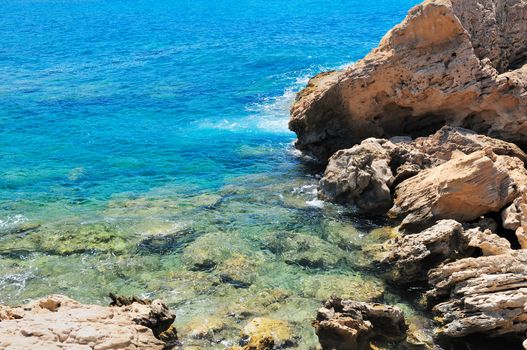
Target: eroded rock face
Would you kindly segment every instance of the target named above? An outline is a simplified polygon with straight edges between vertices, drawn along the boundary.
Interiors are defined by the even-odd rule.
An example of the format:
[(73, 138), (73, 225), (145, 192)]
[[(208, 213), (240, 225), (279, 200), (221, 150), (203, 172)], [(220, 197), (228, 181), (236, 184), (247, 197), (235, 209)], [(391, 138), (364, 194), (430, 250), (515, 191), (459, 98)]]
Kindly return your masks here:
[(349, 300), (344, 300), (337, 298), (332, 298), (325, 303), (324, 307), (318, 310), (317, 314), (317, 318), (314, 324), (315, 330), (323, 349), (346, 350), (355, 350), (370, 349), (369, 343), (372, 338), (379, 337), (392, 340), (403, 340), (406, 336), (407, 326), (405, 322), (403, 311), (397, 307), (373, 303), (366, 303)]
[(445, 126), (432, 135), (413, 140), (407, 137), (394, 137), (389, 140), (369, 138), (365, 140), (360, 144), (348, 149), (337, 151), (330, 159), (323, 178), (321, 179), (319, 196), (325, 200), (357, 205), (359, 209), (369, 213), (385, 213), (393, 204), (391, 192), (396, 185), (426, 169), (440, 165), (459, 155), (466, 155), (488, 148), (498, 155), (504, 155), (519, 158), (523, 163), (527, 158), (526, 154), (514, 144), (477, 134), (469, 130), (456, 127)]
[(442, 326), (439, 330), (440, 334), (452, 337), (461, 337), (472, 334), (481, 333), (491, 336), (516, 336), (523, 340), (527, 329), (527, 250), (512, 250), (505, 254), (493, 255), (475, 258), (467, 258), (446, 264), (430, 271), (429, 278), (433, 288), (427, 295), (429, 299), (434, 300), (449, 299), (436, 305), (432, 310), (442, 319)]
[(412, 9), (404, 21), (387, 33), (377, 48), (363, 59), (344, 70), (323, 73), (311, 79), (306, 88), (299, 93), (291, 111), (290, 129), (298, 134), (296, 147), (325, 161), (337, 150), (350, 147), (369, 137), (386, 138), (399, 135), (418, 136), (432, 132), (447, 124), (461, 126), (502, 139), (523, 144), (527, 143), (527, 65), (527, 19), (527, 0), (428, 0)]
[(168, 346), (174, 345), (177, 335), (171, 325), (175, 318), (174, 314), (169, 311), (165, 304), (158, 300), (145, 303), (133, 302), (123, 307), (107, 307), (96, 305), (85, 305), (61, 295), (55, 295), (35, 301), (23, 306), (11, 308), (0, 305), (0, 349), (137, 349), (164, 349)]
[(395, 191), (394, 205), (389, 214), (395, 217), (404, 217), (400, 229), (416, 232), (415, 231), (429, 226), (439, 219), (454, 219), (462, 222), (473, 220), (487, 213), (499, 211), (520, 195), (520, 189), (527, 181), (527, 174), (522, 162), (517, 158), (506, 156), (497, 156), (490, 150), (476, 152), (453, 159), (437, 167), (425, 170), (398, 185)]

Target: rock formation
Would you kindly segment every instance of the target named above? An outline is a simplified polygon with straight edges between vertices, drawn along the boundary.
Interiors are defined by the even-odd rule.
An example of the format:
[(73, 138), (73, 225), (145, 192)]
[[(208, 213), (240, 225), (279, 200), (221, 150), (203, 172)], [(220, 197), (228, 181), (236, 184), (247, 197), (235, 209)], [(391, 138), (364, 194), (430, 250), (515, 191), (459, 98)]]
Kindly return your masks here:
[(393, 340), (403, 340), (406, 336), (407, 326), (405, 322), (403, 311), (396, 307), (381, 304), (357, 302), (350, 300), (342, 300), (338, 298), (331, 298), (325, 303), (324, 307), (318, 310), (317, 314), (317, 318), (314, 324), (315, 330), (323, 349), (346, 350), (355, 350), (370, 349), (369, 342), (376, 337)]
[(290, 129), (298, 133), (296, 147), (325, 161), (336, 151), (350, 147), (369, 137), (387, 138), (400, 135), (419, 136), (433, 132), (446, 124), (462, 126), (490, 136), (522, 144), (527, 144), (527, 69), (524, 65), (527, 61), (527, 0), (428, 0), (411, 10), (405, 20), (385, 35), (378, 47), (363, 59), (344, 70), (322, 73), (310, 80), (307, 87), (299, 93), (291, 111)]
[(524, 167), (519, 165), (527, 160), (527, 156), (516, 145), (477, 134), (469, 130), (445, 126), (432, 135), (411, 140), (407, 137), (395, 137), (389, 140), (381, 139), (366, 139), (360, 144), (348, 149), (337, 151), (330, 159), (320, 184), (321, 190), (318, 194), (322, 199), (356, 205), (362, 210), (369, 213), (385, 213), (393, 204), (391, 196), (395, 186), (424, 170), (440, 165), (463, 154), (467, 155), (477, 151), (489, 149), (498, 155), (518, 158), (519, 171)]
[(171, 327), (176, 316), (159, 300), (142, 302), (134, 301), (126, 302), (118, 301), (123, 306), (107, 307), (103, 306), (82, 304), (61, 295), (55, 295), (37, 300), (21, 307), (12, 307), (0, 306), (0, 349), (7, 349), (144, 349), (166, 349), (174, 346), (177, 339), (175, 329)]
[(454, 219), (460, 221), (471, 221), (487, 213), (499, 211), (520, 195), (520, 187), (527, 183), (527, 172), (519, 158), (504, 156), (496, 156), (490, 149), (455, 158), (435, 168), (424, 170), (417, 175), (404, 181), (395, 188), (394, 207), (390, 210), (390, 214), (395, 217), (405, 217), (400, 228), (412, 231), (426, 228), (439, 219)]

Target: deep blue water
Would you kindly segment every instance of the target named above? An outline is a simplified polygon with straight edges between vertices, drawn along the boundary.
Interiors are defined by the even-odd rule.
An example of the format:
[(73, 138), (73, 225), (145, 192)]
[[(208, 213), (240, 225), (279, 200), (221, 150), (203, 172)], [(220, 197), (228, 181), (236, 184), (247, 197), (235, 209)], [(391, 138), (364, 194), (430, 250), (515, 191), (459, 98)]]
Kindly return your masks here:
[[(402, 19), (416, 0), (336, 1), (306, 0), (192, 0), (121, 1), (111, 0), (1, 0), (0, 11), (0, 302), (14, 303), (49, 292), (62, 292), (84, 300), (100, 302), (106, 286), (127, 291), (165, 295), (149, 283), (138, 283), (138, 276), (147, 271), (159, 271), (159, 261), (170, 261), (165, 249), (154, 266), (147, 266), (142, 260), (132, 272), (115, 271), (115, 266), (104, 271), (104, 280), (95, 285), (52, 279), (53, 274), (65, 275), (80, 268), (76, 264), (89, 258), (92, 270), (113, 259), (115, 250), (90, 245), (89, 233), (70, 234), (71, 226), (110, 222), (135, 239), (142, 239), (149, 227), (165, 227), (159, 222), (191, 227), (200, 235), (208, 230), (239, 233), (255, 244), (252, 234), (282, 229), (316, 233), (321, 221), (334, 214), (321, 211), (309, 189), (316, 183), (302, 160), (291, 149), (295, 135), (287, 130), (288, 109), (296, 93), (313, 74), (357, 61), (375, 47), (385, 32)], [(85, 237), (87, 251), (62, 254), (44, 245), (53, 234), (65, 245), (81, 244)], [(209, 195), (217, 199), (215, 206), (228, 205), (222, 209), (202, 209)], [(121, 253), (131, 265), (137, 261), (130, 245)], [(141, 199), (158, 204), (148, 206), (149, 211), (134, 210)], [(283, 199), (284, 194), (300, 204), (298, 208)], [(112, 209), (121, 208), (118, 216)]]

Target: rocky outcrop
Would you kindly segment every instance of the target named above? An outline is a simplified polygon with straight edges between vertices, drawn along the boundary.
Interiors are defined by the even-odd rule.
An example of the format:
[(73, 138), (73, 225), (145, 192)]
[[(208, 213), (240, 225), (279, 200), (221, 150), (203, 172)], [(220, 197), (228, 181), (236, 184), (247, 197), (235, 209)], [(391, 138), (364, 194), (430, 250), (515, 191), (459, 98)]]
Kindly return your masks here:
[(523, 339), (527, 330), (527, 250), (514, 250), (505, 254), (493, 255), (475, 258), (466, 258), (443, 265), (431, 271), (429, 276), (433, 289), (427, 293), (428, 300), (446, 300), (436, 305), (432, 310), (438, 315), (442, 325), (438, 333), (451, 337), (461, 337), (472, 334), (480, 333), (492, 336), (514, 336)]
[(428, 0), (410, 10), (405, 20), (386, 34), (377, 48), (363, 59), (344, 70), (323, 73), (310, 80), (306, 88), (299, 93), (291, 111), (290, 129), (299, 136), (295, 147), (325, 161), (337, 150), (350, 147), (369, 137), (386, 138), (400, 135), (419, 136), (433, 132), (446, 124), (462, 126), (493, 137), (523, 144), (527, 144), (527, 65), (527, 0)]
[(332, 298), (325, 303), (324, 307), (318, 310), (317, 314), (317, 318), (314, 324), (315, 330), (320, 342), (322, 349), (345, 350), (353, 350), (370, 349), (369, 343), (373, 339), (379, 337), (383, 339), (396, 340), (403, 340), (406, 336), (407, 326), (405, 322), (403, 311), (397, 307), (373, 303), (366, 303), (349, 300), (344, 300), (337, 298)]
[(260, 350), (283, 349), (295, 345), (295, 338), (293, 334), (292, 327), (285, 321), (262, 317), (258, 317), (251, 320), (242, 330), (241, 350)]
[(165, 349), (174, 346), (177, 339), (175, 329), (171, 327), (176, 316), (160, 300), (146, 301), (117, 299), (113, 300), (122, 306), (107, 307), (98, 305), (88, 305), (79, 303), (62, 295), (53, 295), (19, 307), (12, 307), (0, 306), (0, 349), (107, 349)]
[(415, 231), (429, 226), (439, 219), (453, 219), (464, 222), (477, 219), (482, 215), (492, 212), (498, 212), (520, 195), (520, 187), (527, 183), (527, 173), (522, 163), (518, 158), (506, 156), (498, 156), (488, 149), (455, 158), (437, 167), (425, 170), (398, 185), (395, 191), (394, 205), (389, 214), (395, 217), (404, 217), (401, 226), (403, 230)]
[(325, 200), (355, 205), (364, 211), (370, 213), (385, 213), (393, 204), (391, 193), (396, 185), (422, 171), (442, 164), (457, 156), (470, 154), (474, 152), (489, 149), (498, 155), (504, 155), (518, 158), (521, 162), (525, 162), (527, 157), (523, 151), (513, 144), (477, 134), (467, 129), (445, 126), (431, 136), (414, 139), (406, 137), (394, 137), (389, 140), (369, 138), (365, 140), (360, 144), (348, 149), (337, 151), (330, 159), (323, 177), (320, 182), (320, 189), (319, 196)]

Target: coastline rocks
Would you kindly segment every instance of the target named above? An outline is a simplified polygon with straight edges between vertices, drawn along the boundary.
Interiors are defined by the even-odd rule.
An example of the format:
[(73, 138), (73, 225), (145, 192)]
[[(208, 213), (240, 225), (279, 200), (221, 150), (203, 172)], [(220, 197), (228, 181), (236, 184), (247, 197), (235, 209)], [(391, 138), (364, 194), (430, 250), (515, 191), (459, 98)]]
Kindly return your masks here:
[(165, 349), (175, 345), (177, 338), (175, 330), (171, 325), (175, 317), (162, 302), (158, 300), (140, 303), (135, 301), (126, 306), (118, 307), (110, 307), (82, 304), (61, 295), (53, 295), (19, 307), (12, 307), (0, 306), (0, 349), (32, 349), (36, 348), (57, 349)]
[(527, 127), (526, 61), (527, 2), (523, 0), (428, 0), (410, 10), (405, 20), (385, 35), (378, 47), (363, 59), (344, 70), (322, 73), (311, 79), (305, 89), (299, 93), (291, 111), (290, 129), (299, 136), (295, 146), (325, 162), (336, 150), (347, 148), (369, 137), (390, 137), (400, 135), (418, 136), (432, 132), (447, 124), (465, 127), (486, 135), (523, 144), (527, 142)]
[(370, 349), (369, 342), (376, 337), (392, 340), (403, 340), (406, 336), (407, 326), (405, 322), (403, 311), (396, 307), (381, 304), (357, 302), (350, 300), (343, 300), (339, 298), (332, 298), (325, 303), (324, 307), (318, 310), (316, 320), (314, 324), (316, 334), (323, 349), (346, 350), (353, 350)]
[(506, 156), (498, 156), (488, 149), (455, 158), (437, 167), (425, 170), (398, 185), (395, 191), (394, 206), (389, 213), (392, 217), (404, 217), (401, 226), (402, 230), (414, 231), (425, 228), (440, 219), (454, 219), (460, 221), (467, 221), (474, 220), (487, 213), (499, 211), (519, 195), (519, 188), (527, 182), (527, 174), (521, 161), (517, 158)]
[(447, 298), (447, 300), (439, 303), (433, 309), (443, 326), (437, 332), (441, 335), (455, 338), (480, 333), (490, 336), (515, 336), (524, 340), (527, 324), (527, 250), (512, 250), (506, 254), (503, 254), (473, 258), (466, 258), (443, 265), (430, 271), (429, 276), (430, 283), (434, 288), (426, 294), (428, 300), (439, 300)]
[(355, 205), (361, 210), (371, 213), (385, 213), (393, 204), (391, 193), (395, 186), (424, 170), (438, 166), (456, 157), (469, 154), (486, 149), (490, 149), (497, 155), (515, 157), (519, 159), (518, 165), (527, 159), (526, 154), (513, 144), (478, 134), (466, 129), (455, 127), (445, 126), (429, 137), (422, 137), (412, 140), (407, 137), (394, 137), (389, 140), (369, 138), (349, 149), (337, 151), (330, 159), (320, 184), (319, 196), (321, 199)]

